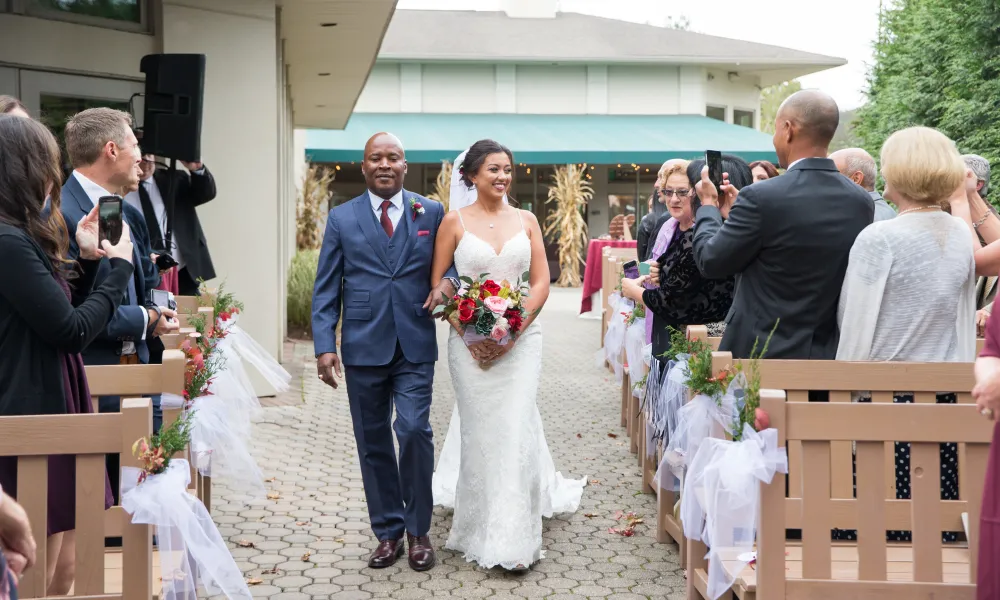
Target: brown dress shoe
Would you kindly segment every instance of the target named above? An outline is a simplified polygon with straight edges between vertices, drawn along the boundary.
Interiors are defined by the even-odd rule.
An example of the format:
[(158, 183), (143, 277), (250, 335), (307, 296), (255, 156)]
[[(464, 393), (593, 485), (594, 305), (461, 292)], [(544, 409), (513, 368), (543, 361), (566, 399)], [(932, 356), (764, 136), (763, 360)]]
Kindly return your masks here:
[(408, 561), (411, 568), (416, 571), (427, 571), (434, 567), (436, 562), (435, 552), (428, 536), (423, 536), (417, 537), (407, 533), (407, 539), (409, 548)]
[(404, 551), (404, 546), (402, 538), (395, 540), (382, 540), (370, 557), (368, 563), (370, 568), (377, 569), (386, 568), (394, 565), (398, 558), (401, 557)]

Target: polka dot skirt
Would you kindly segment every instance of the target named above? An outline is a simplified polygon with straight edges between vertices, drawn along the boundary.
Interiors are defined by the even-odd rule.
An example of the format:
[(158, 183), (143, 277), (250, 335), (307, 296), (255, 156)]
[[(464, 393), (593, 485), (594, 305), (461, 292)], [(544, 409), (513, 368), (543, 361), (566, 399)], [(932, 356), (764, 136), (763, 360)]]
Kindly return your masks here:
[[(945, 443), (940, 445), (941, 493), (941, 500), (959, 500), (958, 469), (958, 451), (956, 443)], [(896, 499), (911, 499), (910, 474), (910, 444), (906, 442), (895, 442), (895, 463)], [(904, 542), (912, 542), (911, 531), (887, 531), (887, 541)], [(857, 541), (857, 530), (843, 530), (833, 529), (833, 540)], [(936, 402), (940, 404), (957, 404), (956, 394), (939, 394)], [(893, 403), (914, 403), (913, 395), (896, 395)], [(945, 543), (957, 541), (958, 532), (943, 532), (942, 539)], [(856, 497), (857, 484), (856, 462), (854, 467), (854, 488)], [(859, 402), (871, 402), (871, 398), (861, 398)]]

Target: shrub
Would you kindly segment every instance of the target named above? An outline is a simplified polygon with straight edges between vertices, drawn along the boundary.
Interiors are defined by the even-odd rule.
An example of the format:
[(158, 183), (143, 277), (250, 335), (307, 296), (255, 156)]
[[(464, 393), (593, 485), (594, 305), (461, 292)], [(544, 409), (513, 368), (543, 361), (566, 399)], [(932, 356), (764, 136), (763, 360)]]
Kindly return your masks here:
[(320, 250), (302, 250), (297, 252), (293, 259), (288, 273), (287, 294), (287, 304), (288, 326), (292, 331), (311, 333), (312, 296), (317, 272)]

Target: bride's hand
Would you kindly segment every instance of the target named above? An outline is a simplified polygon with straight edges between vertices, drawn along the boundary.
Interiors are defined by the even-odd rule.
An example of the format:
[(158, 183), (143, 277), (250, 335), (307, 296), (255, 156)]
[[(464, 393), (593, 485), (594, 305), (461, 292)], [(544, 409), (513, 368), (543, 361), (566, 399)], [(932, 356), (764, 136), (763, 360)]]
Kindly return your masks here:
[(493, 341), (489, 340), (485, 340), (467, 346), (474, 359), (481, 364), (488, 360), (488, 358), (492, 353), (488, 346)]
[(491, 340), (487, 340), (483, 343), (487, 345), (487, 356), (484, 362), (485, 366), (489, 366), (498, 361), (504, 356), (511, 351), (514, 345), (514, 340), (510, 339), (506, 345), (500, 345)]

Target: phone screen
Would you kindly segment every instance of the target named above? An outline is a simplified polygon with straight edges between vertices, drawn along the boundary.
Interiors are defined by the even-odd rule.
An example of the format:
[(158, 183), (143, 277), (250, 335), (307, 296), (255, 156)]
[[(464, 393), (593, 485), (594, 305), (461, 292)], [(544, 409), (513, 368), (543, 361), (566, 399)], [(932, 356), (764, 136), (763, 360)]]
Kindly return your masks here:
[(117, 196), (104, 196), (99, 199), (99, 237), (101, 241), (106, 239), (110, 241), (115, 246), (120, 240), (122, 232), (122, 198)]
[(624, 264), (623, 269), (625, 277), (631, 279), (637, 279), (639, 276), (639, 271), (638, 266), (636, 261), (631, 261)]
[(638, 270), (641, 275), (645, 276), (650, 274), (650, 264), (646, 262), (638, 263)]
[(721, 188), (723, 177), (722, 157), (721, 152), (709, 150), (706, 153), (706, 160), (709, 172), (709, 178), (715, 186), (718, 192), (721, 194)]

